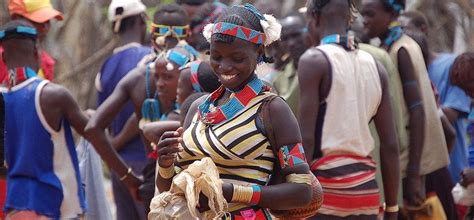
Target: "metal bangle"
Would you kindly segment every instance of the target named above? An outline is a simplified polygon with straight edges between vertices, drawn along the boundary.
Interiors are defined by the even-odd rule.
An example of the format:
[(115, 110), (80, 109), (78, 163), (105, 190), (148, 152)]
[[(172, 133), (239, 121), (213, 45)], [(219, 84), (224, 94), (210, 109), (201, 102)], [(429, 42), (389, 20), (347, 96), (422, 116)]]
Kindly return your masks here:
[(121, 181), (123, 181), (132, 173), (132, 169), (129, 167), (126, 174), (121, 177), (120, 180)]
[(397, 205), (393, 205), (395, 206), (389, 206), (385, 208), (385, 212), (392, 213), (399, 212), (399, 206)]

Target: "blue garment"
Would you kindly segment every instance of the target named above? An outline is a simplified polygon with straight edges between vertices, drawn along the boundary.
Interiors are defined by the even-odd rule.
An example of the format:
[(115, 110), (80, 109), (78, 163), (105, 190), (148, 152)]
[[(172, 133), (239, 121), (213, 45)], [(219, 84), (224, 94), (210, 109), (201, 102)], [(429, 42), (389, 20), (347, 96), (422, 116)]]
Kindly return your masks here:
[(75, 146), (69, 123), (63, 119), (59, 132), (49, 126), (42, 112), (39, 95), (42, 89), (48, 82), (35, 77), (27, 80), (13, 87), (10, 92), (3, 92), (5, 103), (5, 155), (8, 166), (7, 181), (7, 195), (4, 209), (6, 213), (12, 210), (32, 210), (40, 214), (57, 219), (75, 218), (84, 213), (86, 207), (84, 197), (84, 193), (81, 183)]
[(469, 154), (468, 159), (470, 168), (474, 168), (474, 110), (472, 110), (469, 116), (467, 121), (468, 123), (467, 130), (467, 134), (469, 142), (469, 146), (468, 148)]
[[(471, 136), (470, 139), (471, 143), (468, 148), (469, 153), (468, 158), (469, 163), (469, 167), (474, 168), (474, 145), (473, 140), (474, 142), (474, 137)], [(471, 135), (472, 133), (473, 126), (472, 121), (469, 126), (471, 127)]]
[[(97, 106), (99, 106), (110, 96), (121, 79), (133, 69), (134, 69), (142, 58), (152, 52), (151, 48), (142, 46), (133, 46), (114, 53), (113, 55), (106, 60), (101, 69), (100, 74), (101, 91), (98, 92)], [(142, 141), (139, 135), (124, 146), (118, 153), (126, 161), (146, 161), (146, 152)], [(131, 101), (129, 101), (114, 119), (111, 125), (111, 131), (114, 136), (118, 134), (126, 123), (135, 110)]]
[(112, 216), (109, 204), (108, 203), (103, 180), (104, 179), (102, 165), (102, 161), (99, 155), (94, 148), (88, 141), (83, 138), (81, 138), (76, 148), (78, 156), (80, 173), (82, 182), (85, 189), (85, 195), (88, 208), (87, 212), (84, 217), (88, 220), (95, 220), (112, 219)]
[(449, 54), (440, 54), (429, 66), (428, 69), (429, 77), (438, 90), (439, 91), (440, 101), (442, 106), (457, 110), (460, 114), (454, 124), (454, 127), (456, 131), (456, 142), (454, 150), (450, 155), (450, 163), (448, 168), (451, 174), (453, 182), (459, 182), (462, 170), (468, 166), (467, 156), (468, 158), (466, 139), (465, 133), (466, 129), (465, 119), (466, 119), (470, 111), (470, 107), (471, 99), (463, 90), (458, 87), (451, 84), (449, 78), (449, 71), (457, 55)]

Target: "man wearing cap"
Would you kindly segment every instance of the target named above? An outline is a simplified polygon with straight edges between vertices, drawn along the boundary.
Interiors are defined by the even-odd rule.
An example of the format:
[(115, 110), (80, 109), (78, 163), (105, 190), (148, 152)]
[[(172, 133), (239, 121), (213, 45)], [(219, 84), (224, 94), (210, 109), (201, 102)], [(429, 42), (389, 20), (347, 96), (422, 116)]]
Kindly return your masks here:
[[(38, 35), (40, 42), (44, 39), (49, 30), (50, 21), (54, 18), (58, 20), (62, 20), (63, 16), (61, 12), (55, 10), (51, 4), (50, 0), (38, 0), (34, 1), (22, 0), (9, 0), (8, 7), (10, 15), (12, 20), (25, 19), (32, 23), (38, 31)], [(38, 72), (38, 76), (49, 80), (54, 80), (54, 69), (55, 61), (46, 51), (41, 49), (39, 53), (41, 63), (40, 64), (40, 69)], [(0, 84), (4, 83), (4, 81), (7, 75), (7, 69), (5, 64), (0, 59)], [(0, 56), (3, 52), (3, 49), (4, 48), (0, 47)]]
[[(39, 40), (44, 39), (49, 29), (49, 21), (54, 18), (58, 20), (64, 19), (61, 13), (53, 8), (49, 0), (26, 1), (24, 0), (9, 0), (8, 8), (12, 20), (23, 19), (27, 20), (34, 25), (34, 27), (39, 31), (38, 36)], [(52, 81), (54, 77), (54, 69), (55, 61), (45, 50), (39, 50), (40, 64), (40, 68), (38, 72), (38, 76)], [(0, 85), (5, 83), (8, 73), (6, 65), (0, 57), (0, 59)], [(3, 206), (5, 196), (6, 186), (4, 180), (0, 180), (0, 205)], [(0, 56), (2, 58), (4, 50), (2, 46), (0, 46)], [(0, 211), (0, 217), (3, 217), (3, 213)]]
[[(120, 80), (132, 70), (144, 56), (152, 52), (151, 47), (141, 46), (145, 39), (146, 29), (146, 17), (145, 13), (146, 7), (140, 0), (112, 0), (108, 10), (108, 18), (112, 25), (113, 32), (119, 36), (119, 46), (114, 49), (113, 53), (104, 63), (96, 78), (96, 88), (98, 92), (97, 107), (101, 105), (112, 93)], [(130, 126), (126, 126), (128, 120), (134, 112), (133, 103), (129, 101), (116, 116), (109, 127), (109, 132), (113, 138), (112, 144), (124, 161), (137, 173), (141, 173), (147, 162), (145, 149), (139, 135), (139, 131), (136, 119)], [(120, 180), (120, 176), (114, 173), (111, 178), (114, 198), (117, 209), (117, 219), (146, 219), (144, 203), (134, 201), (126, 186)]]
[[(4, 48), (2, 59), (8, 69), (7, 82), (7, 88), (3, 87), (0, 91), (3, 95), (5, 107), (5, 119), (4, 124), (5, 134), (5, 162), (8, 168), (7, 179), (8, 183), (6, 204), (4, 210), (8, 215), (6, 219), (77, 219), (83, 217), (86, 208), (83, 187), (80, 181), (77, 155), (71, 129), (72, 127), (81, 135), (85, 135), (84, 128), (88, 120), (68, 90), (61, 86), (36, 77), (39, 67), (37, 45), (37, 30), (25, 20), (13, 20), (0, 29), (0, 43)], [(102, 144), (106, 140), (90, 136), (84, 136), (93, 143), (98, 153), (111, 169), (118, 174), (129, 191), (136, 193), (141, 181), (134, 173), (120, 158), (113, 148)]]

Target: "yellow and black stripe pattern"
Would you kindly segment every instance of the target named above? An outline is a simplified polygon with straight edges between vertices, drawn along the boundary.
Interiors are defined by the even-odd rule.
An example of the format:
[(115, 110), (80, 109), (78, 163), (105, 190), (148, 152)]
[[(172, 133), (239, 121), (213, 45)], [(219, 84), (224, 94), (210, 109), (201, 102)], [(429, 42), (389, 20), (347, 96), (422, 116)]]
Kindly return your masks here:
[[(198, 119), (196, 114), (190, 127), (184, 132), (183, 137), (184, 143), (183, 147), (184, 151), (178, 154), (178, 160), (180, 167), (184, 169), (196, 160), (200, 160), (205, 157), (211, 157), (218, 169), (221, 179), (225, 182), (246, 186), (258, 184), (259, 185), (267, 185), (274, 168), (275, 156), (267, 138), (257, 126), (257, 118), (259, 110), (265, 98), (272, 94), (265, 92), (251, 100), (247, 106), (232, 118), (216, 125), (207, 125), (203, 123)], [(234, 204), (230, 204), (229, 208), (231, 212), (245, 207)]]

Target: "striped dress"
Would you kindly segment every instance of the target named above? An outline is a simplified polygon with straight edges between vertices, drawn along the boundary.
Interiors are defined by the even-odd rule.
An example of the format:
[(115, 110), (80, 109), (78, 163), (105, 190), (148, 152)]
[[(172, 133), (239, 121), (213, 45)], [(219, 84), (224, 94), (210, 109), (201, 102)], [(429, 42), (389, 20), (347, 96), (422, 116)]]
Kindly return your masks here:
[[(191, 125), (183, 134), (184, 143), (183, 147), (184, 151), (178, 154), (178, 161), (182, 169), (184, 169), (196, 160), (200, 160), (205, 157), (210, 157), (216, 165), (220, 174), (220, 178), (225, 182), (247, 186), (257, 184), (262, 186), (267, 184), (273, 171), (275, 156), (268, 140), (261, 130), (262, 126), (257, 118), (260, 108), (265, 98), (271, 96), (269, 92), (265, 92), (251, 100), (247, 106), (232, 118), (215, 125), (206, 125), (199, 120), (196, 114)], [(256, 219), (271, 219), (267, 210), (243, 204), (230, 203), (228, 212), (233, 212), (231, 219), (241, 219), (250, 209), (254, 209)]]

